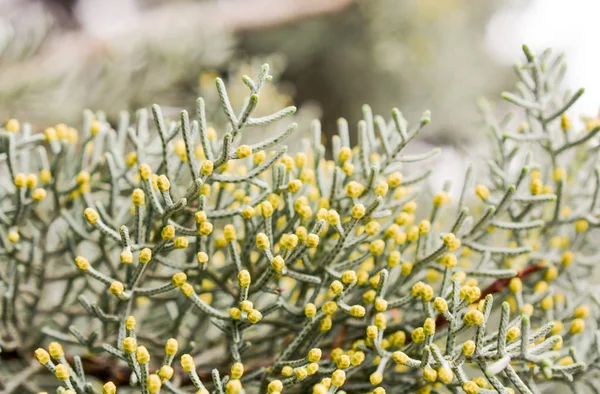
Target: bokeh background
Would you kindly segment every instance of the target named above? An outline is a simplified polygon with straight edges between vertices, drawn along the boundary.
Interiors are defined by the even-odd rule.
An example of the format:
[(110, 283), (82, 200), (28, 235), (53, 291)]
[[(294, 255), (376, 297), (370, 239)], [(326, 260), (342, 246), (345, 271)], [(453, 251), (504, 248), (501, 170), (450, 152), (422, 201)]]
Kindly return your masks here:
[(308, 118), (321, 118), (325, 133), (333, 134), (337, 117), (344, 116), (353, 124), (361, 117), (360, 106), (368, 102), (376, 113), (387, 115), (392, 107), (399, 107), (409, 120), (417, 120), (424, 108), (433, 111), (433, 124), (423, 136), (425, 143), (452, 146), (449, 154), (460, 157), (484, 138), (478, 123), (476, 100), (483, 95), (496, 103), (500, 92), (515, 83), (511, 65), (519, 59), (522, 42), (537, 50), (550, 46), (565, 53), (572, 66), (566, 82), (575, 88), (585, 85), (588, 90), (577, 110), (585, 115), (596, 114), (600, 97), (597, 67), (600, 56), (595, 40), (594, 28), (600, 7), (597, 1), (579, 0), (233, 0), (0, 0), (0, 124), (12, 116), (30, 122), (38, 129), (61, 122), (78, 126), (83, 108), (105, 111), (109, 119), (116, 119), (120, 110), (131, 110), (157, 103), (173, 110), (192, 109), (195, 96), (215, 97), (214, 78), (218, 74), (229, 80), (233, 99), (245, 93), (238, 77), (252, 72), (263, 62), (269, 62), (278, 81), (261, 102), (264, 112), (292, 103), (298, 106), (301, 127), (308, 127)]

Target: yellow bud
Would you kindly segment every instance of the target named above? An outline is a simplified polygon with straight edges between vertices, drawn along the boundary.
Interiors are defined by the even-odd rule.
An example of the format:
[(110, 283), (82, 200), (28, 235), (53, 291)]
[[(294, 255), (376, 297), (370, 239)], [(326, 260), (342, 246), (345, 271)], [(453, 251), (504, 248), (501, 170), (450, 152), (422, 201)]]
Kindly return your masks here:
[(124, 284), (118, 281), (113, 281), (110, 286), (109, 290), (112, 294), (116, 296), (120, 296), (122, 295), (124, 291)]
[(203, 175), (208, 176), (210, 176), (213, 172), (214, 168), (214, 164), (213, 162), (209, 160), (206, 160), (202, 163), (200, 171)]
[(389, 189), (389, 186), (387, 182), (381, 182), (375, 186), (374, 191), (374, 192), (376, 195), (384, 197), (387, 193)]
[(332, 373), (331, 380), (331, 384), (335, 387), (341, 387), (345, 382), (346, 378), (346, 374), (343, 370), (337, 369)]
[(157, 184), (158, 188), (161, 192), (165, 192), (169, 190), (171, 186), (170, 183), (169, 179), (164, 175), (160, 175), (157, 180)]
[(315, 248), (318, 246), (319, 242), (319, 236), (316, 234), (312, 234), (312, 233), (307, 236), (306, 244), (308, 248)]
[(447, 366), (442, 366), (444, 367), (439, 368), (437, 372), (437, 375), (440, 380), (446, 384), (449, 384), (454, 378), (454, 374), (452, 370)]
[(187, 282), (187, 275), (183, 272), (178, 272), (172, 276), (172, 280), (171, 281), (174, 287), (180, 287)]
[(148, 350), (143, 346), (139, 346), (136, 350), (136, 360), (140, 363), (148, 363), (150, 360), (150, 356)]
[(464, 383), (463, 383), (462, 387), (463, 391), (467, 394), (476, 394), (478, 393), (480, 389), (478, 385), (474, 382), (472, 381), (468, 381)]
[(311, 303), (307, 303), (304, 308), (304, 312), (306, 317), (311, 318), (315, 316), (317, 310), (315, 304)]
[(425, 367), (423, 370), (423, 377), (425, 381), (431, 382), (435, 382), (437, 379), (437, 371), (430, 367)]
[(46, 141), (51, 142), (55, 141), (57, 138), (57, 134), (55, 128), (49, 127), (44, 130), (44, 133)]
[(517, 293), (522, 291), (522, 282), (520, 278), (516, 277), (515, 277), (511, 279), (509, 283), (509, 288), (513, 293)]
[(553, 180), (557, 182), (565, 179), (566, 177), (566, 172), (564, 168), (560, 167), (556, 167), (553, 172)]
[(153, 394), (159, 392), (160, 388), (161, 388), (162, 384), (160, 377), (156, 374), (149, 374), (147, 378), (147, 387), (150, 393)]
[(490, 195), (490, 192), (486, 185), (479, 184), (478, 186), (477, 184), (475, 191), (478, 197), (484, 200), (488, 199)]
[(116, 394), (116, 388), (115, 384), (111, 381), (105, 383), (102, 388), (102, 394)]
[(360, 318), (364, 316), (365, 316), (366, 312), (365, 308), (363, 306), (359, 305), (353, 305), (350, 309), (349, 311), (350, 315), (356, 318)]
[(283, 389), (283, 383), (279, 380), (273, 380), (268, 384), (267, 389), (269, 393), (281, 393)]
[(252, 155), (252, 149), (250, 146), (246, 145), (240, 145), (236, 150), (236, 156), (241, 159), (248, 157), (251, 155)]
[(40, 364), (44, 365), (50, 362), (50, 357), (47, 351), (42, 348), (39, 348), (35, 350), (34, 355), (36, 359)]
[(521, 333), (519, 328), (515, 326), (514, 326), (509, 329), (508, 329), (506, 334), (506, 338), (508, 342), (512, 342), (516, 341), (519, 337)]
[(58, 360), (64, 356), (64, 351), (61, 345), (57, 342), (53, 342), (49, 344), (49, 352), (51, 356), (53, 359)]
[(589, 224), (587, 220), (583, 219), (579, 220), (578, 219), (575, 223), (575, 228), (576, 232), (580, 233), (585, 232), (588, 230), (589, 226)]
[(467, 356), (471, 356), (474, 352), (476, 347), (475, 343), (471, 340), (469, 340), (465, 342), (462, 347), (462, 352)]
[(140, 263), (145, 264), (149, 262), (152, 258), (152, 253), (150, 249), (148, 248), (144, 248), (140, 251), (139, 258)]
[(573, 334), (579, 334), (583, 332), (585, 328), (585, 321), (581, 318), (576, 318), (571, 322), (570, 333)]
[(259, 310), (254, 309), (248, 313), (247, 318), (250, 323), (255, 324), (262, 319), (262, 315)]
[(18, 232), (16, 231), (10, 231), (8, 234), (8, 240), (12, 243), (16, 243), (20, 240), (20, 236)]
[(161, 379), (167, 380), (171, 379), (174, 374), (174, 370), (171, 366), (167, 365), (163, 365), (159, 370), (158, 375), (159, 375)]
[(125, 337), (122, 343), (123, 350), (128, 353), (134, 353), (137, 347), (137, 344), (135, 339), (131, 337)]
[(468, 326), (479, 325), (483, 323), (484, 321), (484, 315), (478, 310), (469, 310), (471, 311), (467, 312), (463, 318), (464, 323)]
[(7, 121), (5, 125), (5, 128), (8, 132), (15, 133), (19, 132), (20, 128), (20, 122), (16, 119), (12, 118)]
[(55, 375), (59, 381), (65, 381), (69, 380), (70, 376), (70, 374), (68, 369), (65, 365), (61, 364), (57, 364), (55, 370)]
[(211, 234), (213, 230), (213, 224), (207, 221), (200, 223), (198, 227), (197, 234), (203, 236), (207, 236)]
[(280, 256), (276, 256), (271, 262), (271, 266), (275, 271), (280, 272), (285, 268), (285, 263), (284, 259)]

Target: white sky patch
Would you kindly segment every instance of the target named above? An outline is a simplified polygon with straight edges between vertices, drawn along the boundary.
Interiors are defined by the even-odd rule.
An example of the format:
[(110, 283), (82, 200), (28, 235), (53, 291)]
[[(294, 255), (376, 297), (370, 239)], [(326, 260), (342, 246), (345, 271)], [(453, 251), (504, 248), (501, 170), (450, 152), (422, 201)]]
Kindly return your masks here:
[(486, 39), (487, 48), (497, 61), (511, 65), (516, 59), (522, 59), (521, 44), (527, 44), (534, 51), (538, 52), (549, 47), (565, 54), (569, 68), (565, 80), (566, 86), (573, 90), (583, 87), (587, 90), (584, 95), (570, 112), (574, 114), (596, 115), (600, 108), (600, 36), (597, 25), (600, 14), (600, 1), (594, 0), (534, 0), (526, 2), (515, 0), (505, 0), (505, 6), (499, 9), (487, 26)]

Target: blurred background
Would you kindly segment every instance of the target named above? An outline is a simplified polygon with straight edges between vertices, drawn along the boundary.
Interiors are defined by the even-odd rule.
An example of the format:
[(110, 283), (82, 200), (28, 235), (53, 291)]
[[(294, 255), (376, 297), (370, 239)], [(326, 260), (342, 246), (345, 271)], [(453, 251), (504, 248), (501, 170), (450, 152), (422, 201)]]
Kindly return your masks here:
[(503, 0), (475, 1), (459, 0), (51, 0), (0, 0), (0, 123), (13, 116), (30, 122), (39, 128), (62, 122), (78, 126), (83, 108), (105, 111), (109, 119), (115, 119), (121, 109), (131, 110), (157, 103), (172, 109), (193, 108), (195, 96), (216, 97), (213, 78), (219, 74), (228, 80), (234, 102), (246, 93), (238, 76), (253, 73), (264, 62), (269, 62), (277, 81), (264, 95), (260, 108), (267, 113), (293, 103), (300, 107), (298, 118), (321, 118), (325, 134), (333, 134), (337, 117), (344, 116), (353, 124), (361, 117), (360, 106), (368, 102), (375, 112), (388, 116), (392, 107), (399, 107), (410, 121), (417, 121), (424, 108), (433, 112), (433, 125), (423, 139), (432, 144), (453, 146), (458, 156), (484, 137), (477, 123), (476, 100), (483, 95), (496, 103), (501, 91), (513, 87), (512, 63), (521, 59), (520, 45), (527, 42), (535, 51), (549, 46), (565, 52), (572, 68), (566, 81), (575, 88), (584, 85), (589, 89), (577, 109), (585, 114), (597, 113), (600, 91), (596, 69), (600, 56), (592, 33), (600, 6), (593, 0)]

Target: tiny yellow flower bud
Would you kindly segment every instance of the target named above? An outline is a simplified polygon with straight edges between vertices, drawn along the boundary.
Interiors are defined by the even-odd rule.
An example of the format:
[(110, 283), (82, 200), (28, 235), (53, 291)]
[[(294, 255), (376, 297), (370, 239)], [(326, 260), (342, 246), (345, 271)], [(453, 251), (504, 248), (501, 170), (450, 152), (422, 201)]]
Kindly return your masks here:
[(251, 282), (251, 278), (250, 274), (247, 270), (243, 270), (238, 273), (238, 280), (240, 287), (247, 287), (249, 286)]
[(364, 316), (365, 316), (366, 312), (365, 308), (363, 306), (359, 305), (353, 305), (350, 309), (349, 311), (350, 315), (356, 318), (360, 318)]
[(124, 284), (118, 281), (113, 281), (110, 286), (109, 290), (112, 294), (116, 296), (120, 296), (122, 295), (124, 291)]
[(224, 236), (226, 241), (230, 243), (236, 240), (237, 238), (236, 230), (234, 226), (230, 224), (224, 227)]
[(152, 253), (150, 249), (148, 248), (144, 248), (140, 251), (139, 258), (139, 262), (143, 264), (147, 264), (152, 258)]
[(306, 378), (308, 374), (308, 373), (307, 369), (303, 367), (300, 367), (296, 369), (295, 373), (296, 377), (298, 380), (302, 380)]
[(94, 225), (99, 220), (99, 216), (97, 211), (92, 208), (86, 208), (84, 211), (84, 216), (86, 220), (87, 220), (89, 224)]
[(339, 294), (344, 290), (344, 286), (343, 285), (340, 281), (336, 280), (332, 282), (330, 286), (330, 290), (335, 294)]
[(557, 182), (565, 179), (566, 177), (566, 172), (564, 168), (560, 167), (556, 167), (553, 172), (553, 180)]
[(383, 376), (382, 374), (378, 372), (375, 372), (371, 374), (369, 378), (371, 384), (374, 385), (378, 385), (382, 382), (383, 378)]
[(50, 357), (48, 353), (45, 349), (41, 348), (39, 348), (35, 350), (34, 355), (36, 359), (39, 363), (43, 365), (48, 363), (49, 361), (50, 363)]
[(294, 193), (295, 193), (301, 189), (302, 187), (302, 181), (301, 181), (298, 179), (297, 179), (289, 181), (287, 187), (289, 192)]
[(435, 195), (433, 199), (433, 205), (437, 207), (439, 207), (443, 205), (450, 200), (450, 198), (448, 194), (444, 192), (440, 192)]
[(480, 387), (473, 381), (466, 381), (462, 386), (462, 388), (466, 394), (475, 394), (479, 393)]
[(160, 378), (157, 374), (149, 374), (147, 378), (147, 385), (148, 391), (152, 394), (159, 392), (160, 389), (162, 385), (162, 382)]
[(239, 320), (242, 316), (242, 312), (239, 308), (233, 307), (229, 309), (229, 314), (231, 318), (235, 320)]
[(187, 282), (187, 275), (183, 272), (178, 272), (172, 276), (172, 280), (171, 281), (174, 287), (180, 287)]
[(284, 269), (285, 265), (284, 259), (280, 256), (276, 256), (271, 262), (271, 266), (275, 271), (280, 272)]
[(562, 254), (561, 259), (561, 264), (564, 266), (569, 266), (574, 260), (574, 255), (572, 251), (566, 251)]
[(509, 329), (508, 329), (506, 334), (506, 338), (508, 342), (512, 342), (516, 341), (519, 337), (521, 333), (519, 328), (515, 326), (514, 326)]
[(197, 234), (203, 236), (207, 236), (211, 234), (213, 230), (213, 224), (207, 221), (200, 223), (198, 227)]
[(470, 356), (474, 353), (476, 346), (474, 341), (470, 340), (469, 340), (465, 342), (462, 347), (462, 351), (466, 356)]
[(576, 318), (585, 318), (589, 316), (589, 307), (586, 305), (579, 305), (574, 311), (573, 316)]
[(408, 356), (404, 353), (400, 351), (397, 351), (393, 353), (392, 357), (397, 364), (402, 364), (402, 365), (406, 364), (409, 360)]
[(129, 167), (133, 167), (137, 162), (137, 153), (132, 151), (133, 152), (129, 152), (125, 157), (125, 164)]
[(125, 250), (120, 253), (120, 259), (121, 263), (126, 264), (131, 264), (133, 261), (133, 255), (131, 251), (129, 250)]
[(434, 299), (433, 305), (435, 310), (441, 313), (445, 313), (448, 309), (447, 301), (444, 298), (438, 297)]
[(374, 241), (370, 243), (369, 247), (369, 251), (375, 256), (378, 256), (384, 253), (385, 249), (385, 243), (383, 240), (379, 239)]
[(7, 121), (5, 125), (5, 128), (8, 132), (15, 133), (19, 132), (20, 128), (20, 122), (16, 119), (12, 118)]
[(193, 295), (195, 293), (194, 290), (193, 286), (189, 283), (184, 283), (180, 288), (181, 291), (184, 296), (189, 297)]
[(312, 233), (307, 236), (306, 244), (308, 248), (315, 248), (318, 246), (319, 242), (319, 236), (316, 234), (312, 234)]
[(307, 303), (304, 308), (304, 313), (306, 317), (311, 318), (315, 316), (317, 311), (315, 304), (311, 303)]
[(431, 229), (431, 225), (429, 221), (428, 220), (424, 220), (419, 223), (418, 227), (420, 235), (424, 235), (428, 234)]
[(365, 215), (366, 211), (366, 209), (364, 205), (362, 204), (357, 204), (353, 206), (352, 211), (352, 217), (355, 219), (360, 219)]
[(335, 313), (337, 310), (337, 304), (333, 301), (329, 301), (324, 304), (323, 303), (322, 309), (323, 313), (327, 315), (331, 315)]
[(583, 332), (585, 328), (585, 321), (581, 318), (577, 318), (572, 321), (571, 325), (570, 330), (569, 330), (571, 334), (579, 334)]
[(115, 384), (111, 381), (105, 383), (102, 388), (102, 394), (116, 394), (116, 388)]
[(352, 159), (352, 152), (350, 148), (345, 146), (341, 148), (340, 149), (338, 159), (341, 163), (343, 163), (347, 161)]
[(203, 175), (208, 176), (210, 176), (213, 172), (214, 168), (214, 164), (213, 162), (209, 160), (206, 160), (202, 163), (200, 171)]
[(88, 171), (82, 171), (78, 173), (76, 177), (76, 182), (81, 185), (89, 182), (91, 177)]
[(49, 344), (49, 352), (52, 358), (56, 360), (57, 360), (64, 356), (64, 351), (62, 346), (57, 342), (53, 342)]
[(257, 248), (261, 250), (265, 250), (269, 248), (270, 244), (269, 239), (266, 234), (262, 233), (258, 233), (256, 237), (256, 244)]
[(381, 182), (375, 186), (374, 191), (375, 194), (383, 197), (387, 195), (389, 188), (389, 186), (387, 182)]
[(174, 356), (177, 353), (178, 349), (178, 342), (175, 338), (172, 338), (168, 339), (165, 345), (165, 353), (170, 356)]
[(55, 128), (49, 127), (44, 130), (44, 133), (46, 141), (51, 142), (55, 141), (57, 138), (57, 134)]
[(242, 376), (244, 372), (244, 367), (242, 363), (238, 362), (237, 362), (232, 365), (232, 366), (230, 370), (230, 376), (234, 379), (240, 379)]
[(65, 365), (61, 364), (57, 364), (55, 370), (55, 375), (59, 381), (65, 381), (69, 380), (70, 376), (70, 374), (68, 369)]
[(413, 331), (411, 335), (412, 340), (416, 343), (420, 343), (424, 341), (425, 339), (425, 333), (423, 328), (421, 327), (419, 327), (414, 330)]
[(353, 198), (357, 198), (358, 197), (362, 194), (364, 190), (364, 186), (361, 184), (355, 181), (350, 181), (346, 186), (346, 191), (349, 197)]
[(195, 363), (191, 355), (187, 354), (183, 354), (185, 355), (182, 355), (180, 361), (182, 368), (185, 372), (190, 372), (195, 369)]
[(254, 309), (248, 313), (247, 318), (247, 319), (250, 323), (255, 324), (262, 319), (262, 315), (259, 310)]
[(478, 310), (469, 310), (471, 311), (467, 312), (463, 318), (464, 323), (468, 326), (479, 325), (483, 323), (484, 321), (484, 315)]
[(378, 333), (378, 329), (375, 325), (371, 325), (366, 328), (366, 334), (367, 338), (371, 339), (375, 339), (377, 337)]
[(427, 318), (424, 323), (423, 326), (423, 328), (425, 335), (432, 335), (435, 333), (436, 329), (436, 327), (435, 320), (431, 318)]
[(478, 197), (482, 199), (482, 200), (486, 200), (489, 198), (490, 194), (490, 192), (486, 185), (479, 184), (478, 186), (477, 184), (475, 191)]
[(587, 220), (585, 219), (580, 219), (582, 220), (577, 220), (575, 223), (575, 228), (576, 232), (581, 233), (585, 232), (588, 230), (589, 226), (589, 224)]
[(274, 393), (276, 392), (281, 393), (283, 389), (283, 383), (279, 380), (273, 380), (268, 384), (267, 389), (269, 393)]
[(454, 378), (454, 374), (452, 370), (447, 366), (442, 366), (444, 367), (439, 368), (437, 372), (437, 376), (440, 380), (446, 384), (449, 384)]
[(174, 370), (171, 366), (167, 365), (163, 365), (159, 370), (158, 375), (159, 375), (161, 379), (167, 380), (171, 379), (174, 374)]
[(161, 192), (165, 192), (169, 190), (171, 186), (169, 179), (164, 175), (160, 175), (158, 178), (157, 183), (158, 188)]
[(509, 288), (513, 293), (517, 293), (522, 291), (522, 282), (520, 278), (516, 277), (515, 277), (511, 279), (509, 283)]
[(175, 236), (175, 230), (174, 226), (170, 225), (168, 225), (162, 228), (161, 235), (162, 239), (166, 241), (173, 239)]
[(148, 363), (150, 360), (150, 356), (148, 350), (143, 346), (139, 346), (136, 350), (136, 360), (140, 363)]
[(346, 378), (346, 374), (343, 370), (337, 369), (332, 374), (331, 380), (331, 384), (335, 387), (341, 387), (345, 382)]
[(18, 232), (16, 231), (10, 231), (8, 234), (8, 240), (12, 243), (16, 243), (20, 240), (20, 236)]
[(430, 367), (425, 367), (423, 370), (423, 379), (426, 381), (431, 382), (435, 382), (437, 379), (437, 371)]
[(250, 146), (246, 145), (240, 145), (236, 150), (236, 156), (241, 159), (248, 157), (251, 155), (252, 155), (252, 149)]
[(125, 337), (122, 343), (123, 350), (128, 353), (134, 353), (137, 347), (137, 344), (135, 339), (131, 337)]
[(386, 300), (380, 297), (375, 300), (375, 305), (374, 303), (375, 310), (379, 312), (383, 312), (387, 310), (388, 304)]

